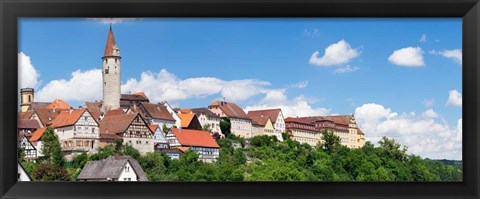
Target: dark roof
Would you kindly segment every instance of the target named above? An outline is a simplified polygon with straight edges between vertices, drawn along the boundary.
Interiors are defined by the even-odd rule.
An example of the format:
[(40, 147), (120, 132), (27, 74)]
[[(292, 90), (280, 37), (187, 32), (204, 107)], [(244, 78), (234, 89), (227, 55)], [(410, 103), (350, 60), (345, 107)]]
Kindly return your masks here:
[(36, 110), (38, 108), (46, 108), (49, 104), (50, 106), (51, 102), (32, 102), (29, 107), (28, 110)]
[(117, 115), (122, 115), (127, 114), (123, 111), (124, 110), (120, 108), (118, 109), (114, 109), (107, 111), (107, 114), (106, 112), (105, 117)]
[[(280, 115), (281, 110), (279, 107), (278, 109), (274, 109), (256, 110), (250, 110), (247, 115), (253, 120), (253, 118), (266, 118), (270, 117), (272, 124), (275, 124), (279, 115)], [(265, 121), (266, 123), (266, 119), (264, 119)]]
[(351, 119), (351, 115), (340, 115), (336, 116), (324, 116), (325, 119), (330, 120), (337, 124), (349, 125), (347, 124), (349, 124)]
[(141, 103), (141, 105), (145, 111), (146, 114), (155, 119), (160, 119), (164, 120), (175, 121), (175, 120), (168, 110), (166, 106), (165, 105), (148, 103)]
[(21, 129), (36, 129), (40, 128), (40, 125), (38, 121), (34, 119), (19, 119), (18, 122), (18, 128)]
[(304, 124), (312, 126), (314, 126), (310, 121), (305, 118), (297, 118), (289, 117), (285, 119), (285, 123), (289, 123), (291, 122)]
[(91, 161), (87, 162), (77, 178), (79, 180), (88, 180), (105, 179), (109, 178), (114, 179), (118, 179), (120, 176), (127, 162), (129, 162), (132, 168), (137, 175), (140, 181), (149, 181), (145, 174), (143, 170), (137, 161), (131, 157), (125, 156), (120, 157), (116, 158), (112, 156), (105, 159), (96, 161)]
[(98, 122), (102, 112), (101, 110), (103, 102), (104, 101), (97, 101), (93, 102), (85, 102), (85, 104), (84, 104), (87, 109), (91, 114), (94, 118)]
[(137, 101), (148, 102), (149, 100), (147, 96), (142, 92), (138, 92), (140, 93), (128, 94), (121, 94), (121, 99), (119, 100), (124, 101), (122, 100), (129, 101)]
[(220, 107), (220, 108), (227, 117), (234, 118), (246, 119), (250, 120), (250, 119), (247, 114), (243, 111), (243, 109), (234, 103), (230, 102), (219, 101), (215, 101), (208, 107)]
[(201, 115), (201, 114), (205, 114), (208, 117), (219, 118), (219, 116), (218, 116), (214, 113), (208, 109), (206, 108), (191, 108), (193, 109), (188, 109), (197, 115), (197, 117)]

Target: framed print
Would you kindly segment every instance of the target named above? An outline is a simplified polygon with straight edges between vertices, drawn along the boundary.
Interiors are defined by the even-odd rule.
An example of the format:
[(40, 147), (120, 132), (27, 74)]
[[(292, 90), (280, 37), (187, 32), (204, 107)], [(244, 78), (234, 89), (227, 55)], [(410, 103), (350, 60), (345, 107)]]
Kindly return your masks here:
[(1, 190), (3, 198), (92, 198), (103, 197), (126, 198), (216, 198), (293, 197), (310, 198), (479, 198), (479, 167), (478, 90), (479, 8), (478, 1), (306, 1), (302, 2), (280, 1), (237, 2), (233, 1), (72, 1), (1, 1), (2, 45), (0, 123), (2, 144), (0, 170), (2, 177)]

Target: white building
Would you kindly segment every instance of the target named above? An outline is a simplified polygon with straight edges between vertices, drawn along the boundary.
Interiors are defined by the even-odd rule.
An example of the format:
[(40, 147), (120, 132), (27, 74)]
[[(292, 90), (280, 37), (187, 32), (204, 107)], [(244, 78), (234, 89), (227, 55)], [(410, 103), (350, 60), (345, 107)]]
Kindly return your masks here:
[(180, 129), (181, 125), (181, 118), (176, 114), (175, 110), (171, 107), (167, 101), (164, 101), (160, 102), (160, 104), (165, 106), (167, 110), (170, 114), (175, 120), (175, 126), (179, 127)]
[(148, 181), (148, 180), (143, 170), (138, 162), (134, 159), (128, 156), (123, 156), (115, 157), (111, 156), (106, 159), (95, 161), (91, 161), (87, 162), (77, 178), (78, 181)]
[(252, 121), (243, 110), (243, 109), (234, 103), (230, 102), (216, 101), (208, 106), (208, 109), (218, 116), (221, 117), (228, 117), (230, 120), (231, 128), (230, 130), (232, 134), (248, 139), (252, 137)]
[[(285, 126), (285, 121), (281, 109), (268, 109), (264, 110), (250, 110), (247, 115), (252, 119), (252, 123), (256, 123), (255, 127), (258, 135), (258, 129), (260, 125), (262, 128), (259, 132), (263, 134), (276, 136), (278, 140), (283, 141), (282, 133), (286, 133)], [(267, 121), (268, 117), (273, 127), (273, 132), (270, 131), (272, 130), (270, 126)]]
[(67, 159), (69, 159), (75, 154), (79, 154), (83, 152), (91, 153), (96, 151), (98, 147), (99, 143), (99, 125), (94, 118), (86, 108), (82, 108), (74, 110), (72, 109), (65, 111), (61, 112), (52, 123), (51, 127), (55, 129), (55, 133), (58, 137), (62, 150), (66, 156)]
[(31, 177), (29, 175), (21, 164), (21, 163), (17, 161), (17, 180), (20, 181), (32, 181)]
[(224, 137), (224, 136), (221, 131), (220, 126), (220, 117), (218, 116), (214, 113), (206, 108), (194, 108), (192, 109), (188, 109), (192, 112), (195, 113), (202, 127), (205, 127), (205, 125), (209, 125), (213, 134), (218, 134), (222, 137)]

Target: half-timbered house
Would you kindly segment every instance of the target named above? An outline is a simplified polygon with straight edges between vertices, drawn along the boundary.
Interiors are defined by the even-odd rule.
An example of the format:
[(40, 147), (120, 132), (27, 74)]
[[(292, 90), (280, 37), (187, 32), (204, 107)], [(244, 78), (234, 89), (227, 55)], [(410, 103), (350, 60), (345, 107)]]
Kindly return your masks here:
[(199, 154), (199, 160), (207, 162), (212, 162), (216, 161), (219, 156), (219, 146), (210, 134), (209, 132), (197, 130), (185, 129), (172, 128), (167, 135), (166, 138), (171, 148), (179, 148), (183, 147), (188, 148), (195, 151)]
[(135, 113), (131, 114), (122, 114), (109, 116), (104, 117), (100, 122), (100, 128), (101, 138), (102, 145), (109, 144), (114, 144), (111, 142), (115, 139), (104, 139), (102, 138), (115, 135), (119, 137), (117, 138), (123, 140), (123, 144), (127, 144), (132, 146), (138, 150), (141, 154), (145, 154), (154, 151), (154, 147), (153, 132), (149, 127), (147, 122), (141, 117), (139, 113)]
[(74, 110), (72, 109), (65, 111), (61, 112), (52, 123), (51, 126), (56, 130), (54, 131), (58, 137), (63, 151), (67, 159), (70, 159), (72, 155), (84, 152), (90, 153), (94, 152), (98, 148), (99, 136), (99, 126), (97, 122), (94, 118), (86, 108), (82, 108)]

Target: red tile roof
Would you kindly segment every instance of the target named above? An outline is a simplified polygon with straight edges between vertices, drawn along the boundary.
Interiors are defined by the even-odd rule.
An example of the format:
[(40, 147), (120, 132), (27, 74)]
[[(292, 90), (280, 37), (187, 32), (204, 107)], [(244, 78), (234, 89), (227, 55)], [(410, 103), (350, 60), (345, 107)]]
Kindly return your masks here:
[(19, 119), (18, 122), (18, 128), (21, 129), (35, 129), (40, 128), (40, 125), (38, 121), (34, 119)]
[(323, 116), (325, 119), (330, 120), (337, 124), (339, 124), (348, 125), (350, 122), (351, 116), (349, 115), (340, 115), (336, 116)]
[(304, 124), (314, 126), (310, 121), (305, 118), (297, 118), (289, 117), (285, 119), (285, 123), (289, 123), (291, 122)]
[(181, 129), (181, 131), (177, 128), (172, 128), (171, 130), (179, 142), (183, 147), (195, 146), (200, 147), (206, 147), (219, 148), (219, 146), (210, 134), (209, 132), (205, 131), (195, 130), (185, 129)]
[(267, 124), (269, 117), (272, 123), (273, 124), (272, 120), (269, 115), (265, 115), (263, 111), (249, 111), (248, 114), (247, 114), (252, 121), (252, 124), (261, 125), (259, 126), (264, 126)]
[(144, 109), (146, 113), (146, 114), (155, 119), (160, 119), (164, 120), (175, 121), (175, 120), (171, 114), (168, 111), (167, 107), (163, 105), (159, 104), (145, 103), (141, 103), (141, 107), (142, 105)]
[(108, 111), (105, 115), (105, 117), (117, 115), (121, 115), (126, 114), (123, 110), (124, 109), (118, 108), (120, 109), (113, 109)]
[(53, 128), (57, 128), (61, 127), (70, 126), (74, 125), (80, 118), (86, 110), (88, 112), (86, 108), (80, 108), (82, 109), (69, 110), (63, 111), (53, 120), (51, 125)]
[(30, 143), (31, 142), (39, 141), (47, 128), (38, 128), (31, 137), (30, 139)]
[(247, 115), (250, 117), (258, 117), (263, 115), (263, 117), (270, 117), (272, 124), (275, 124), (279, 115), (280, 115), (281, 109), (279, 108), (277, 109), (273, 109), (257, 110), (253, 110), (249, 111)]
[(138, 112), (133, 114), (113, 115), (108, 117), (104, 117), (99, 123), (100, 129), (100, 133), (118, 134), (121, 133), (125, 132), (133, 121), (138, 115)]
[(44, 126), (45, 126), (51, 123), (62, 111), (67, 110), (65, 109), (60, 109), (56, 108), (55, 110), (50, 108), (37, 108), (35, 111), (35, 113), (38, 117)]
[(105, 47), (104, 57), (109, 56), (113, 56), (113, 49), (115, 45), (116, 47), (116, 44), (112, 29), (111, 27), (110, 27), (107, 39), (106, 48)]
[(247, 114), (243, 111), (243, 109), (234, 103), (230, 102), (218, 101), (216, 101), (209, 105), (209, 108), (214, 107), (219, 107), (227, 117), (234, 118), (246, 119), (250, 120), (250, 119)]
[(18, 119), (30, 119), (34, 112), (35, 111), (27, 111), (25, 112), (19, 112), (18, 115)]
[(69, 104), (64, 101), (60, 99), (56, 99), (45, 108), (53, 108), (68, 109), (72, 108)]

